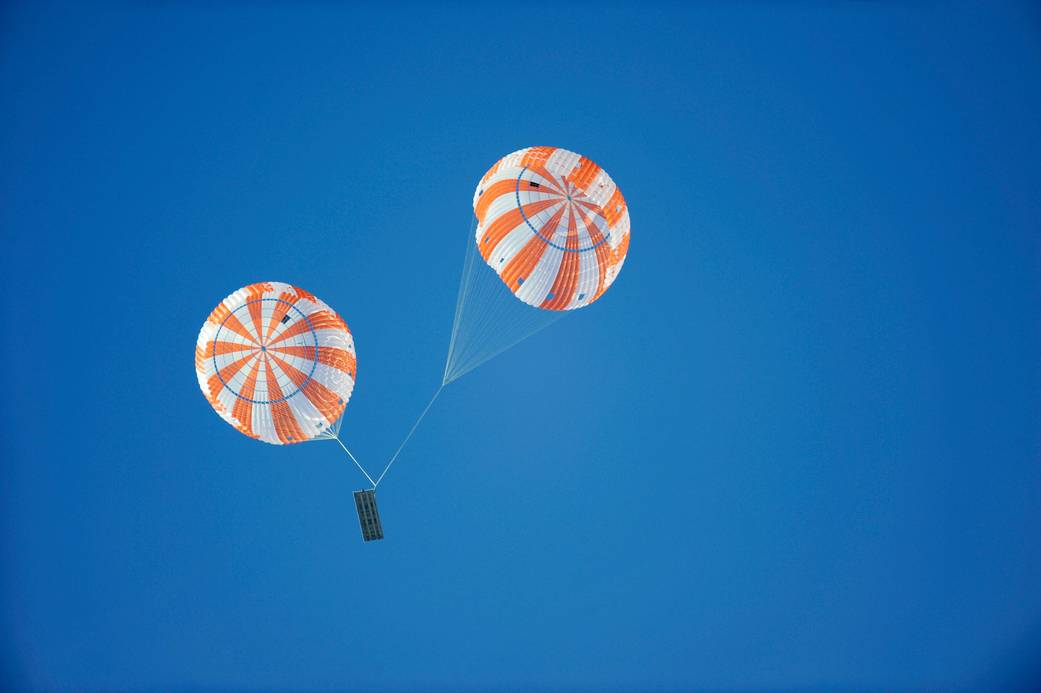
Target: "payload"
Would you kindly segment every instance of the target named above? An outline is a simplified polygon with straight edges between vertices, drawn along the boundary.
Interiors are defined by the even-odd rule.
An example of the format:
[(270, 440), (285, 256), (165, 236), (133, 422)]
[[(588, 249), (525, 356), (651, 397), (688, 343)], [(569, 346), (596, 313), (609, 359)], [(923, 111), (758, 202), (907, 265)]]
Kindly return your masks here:
[(365, 541), (379, 540), (383, 539), (383, 532), (376, 503), (375, 489), (354, 491), (355, 500), (362, 534)]

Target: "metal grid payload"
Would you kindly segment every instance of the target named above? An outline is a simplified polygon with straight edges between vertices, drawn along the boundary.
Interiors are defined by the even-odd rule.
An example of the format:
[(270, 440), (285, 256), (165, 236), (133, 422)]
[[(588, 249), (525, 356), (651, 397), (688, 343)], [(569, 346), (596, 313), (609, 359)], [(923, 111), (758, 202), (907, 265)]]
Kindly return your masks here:
[(383, 531), (376, 503), (375, 490), (370, 489), (353, 492), (355, 500), (362, 534), (365, 541), (379, 540), (383, 539)]

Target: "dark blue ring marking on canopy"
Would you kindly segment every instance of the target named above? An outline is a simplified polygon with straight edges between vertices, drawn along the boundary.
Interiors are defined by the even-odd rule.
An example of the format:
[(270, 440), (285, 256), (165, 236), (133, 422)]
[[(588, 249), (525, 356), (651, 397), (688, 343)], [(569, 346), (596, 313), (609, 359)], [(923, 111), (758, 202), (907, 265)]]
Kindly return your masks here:
[[(272, 404), (285, 401), (294, 396), (311, 380), (317, 365), (319, 351), (315, 329), (308, 316), (293, 304), (279, 298), (252, 299), (229, 313), (221, 323), (214, 338), (214, 345), (212, 357), (215, 372), (224, 387), (230, 391), (239, 399), (255, 404)], [(227, 319), (240, 310), (254, 303), (272, 301), (284, 303), (299, 314), (305, 321), (310, 329), (314, 342), (315, 356), (313, 360), (311, 369), (303, 383), (293, 392), (278, 399), (272, 400), (257, 400), (244, 397), (233, 389), (223, 378), (217, 365), (215, 345)]]
[(606, 233), (602, 233), (603, 237), (600, 241), (586, 248), (581, 248), (571, 249), (554, 243), (551, 239), (544, 236), (541, 233), (531, 222), (524, 211), (519, 196), (521, 180), (524, 173), (527, 172), (529, 167), (525, 166), (517, 178), (515, 193), (516, 202), (517, 206), (520, 211), (525, 222), (534, 233), (548, 244), (553, 247), (566, 252), (585, 252), (593, 250), (609, 240), (610, 230), (609, 228)]

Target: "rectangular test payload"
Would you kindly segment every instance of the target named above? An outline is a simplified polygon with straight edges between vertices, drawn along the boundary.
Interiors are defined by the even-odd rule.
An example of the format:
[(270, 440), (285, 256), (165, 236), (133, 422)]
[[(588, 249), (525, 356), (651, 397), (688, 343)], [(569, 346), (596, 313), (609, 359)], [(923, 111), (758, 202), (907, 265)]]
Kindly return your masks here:
[(383, 532), (376, 503), (375, 491), (370, 489), (353, 492), (355, 500), (362, 534), (365, 541), (379, 540), (383, 539)]

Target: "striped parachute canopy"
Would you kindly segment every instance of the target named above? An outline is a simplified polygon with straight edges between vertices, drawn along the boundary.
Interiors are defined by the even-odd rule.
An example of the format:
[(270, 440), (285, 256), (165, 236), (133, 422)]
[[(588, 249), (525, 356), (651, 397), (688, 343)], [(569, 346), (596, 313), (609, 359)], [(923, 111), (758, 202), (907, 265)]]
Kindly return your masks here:
[(502, 157), (482, 178), (475, 192), (473, 203), (477, 220), (476, 243), (482, 256), (516, 297), (530, 305), (544, 309), (562, 311), (586, 306), (599, 298), (615, 280), (623, 264), (629, 244), (630, 222), (625, 200), (610, 176), (592, 161), (571, 151), (552, 147), (530, 147)]
[(353, 389), (356, 375), (356, 357), (352, 335), (342, 318), (326, 304), (301, 288), (278, 282), (262, 282), (245, 287), (229, 295), (213, 310), (199, 333), (195, 357), (198, 380), (204, 395), (219, 415), (245, 435), (273, 444), (298, 443), (313, 439), (331, 427), (342, 414)]

